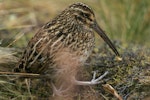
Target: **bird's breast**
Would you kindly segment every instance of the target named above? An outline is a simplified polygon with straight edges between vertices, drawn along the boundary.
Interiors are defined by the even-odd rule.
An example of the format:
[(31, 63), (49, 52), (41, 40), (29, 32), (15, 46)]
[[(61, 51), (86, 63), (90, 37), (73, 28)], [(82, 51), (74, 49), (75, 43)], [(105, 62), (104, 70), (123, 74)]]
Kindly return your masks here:
[(76, 51), (78, 56), (79, 56), (80, 61), (84, 63), (91, 54), (95, 45), (95, 38), (93, 33), (85, 33), (82, 38), (79, 38), (77, 44), (76, 42), (76, 47), (75, 51)]

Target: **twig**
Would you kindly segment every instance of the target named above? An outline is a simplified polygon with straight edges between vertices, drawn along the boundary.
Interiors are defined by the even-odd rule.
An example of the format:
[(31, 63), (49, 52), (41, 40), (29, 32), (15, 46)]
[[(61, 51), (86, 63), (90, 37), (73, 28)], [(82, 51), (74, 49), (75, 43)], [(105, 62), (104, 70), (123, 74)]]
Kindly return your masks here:
[[(6, 75), (11, 75), (11, 76), (19, 76), (20, 78), (49, 78), (49, 75), (34, 74), (34, 73), (16, 73), (16, 72), (0, 72), (0, 74), (3, 74), (5, 77)], [(2, 76), (2, 75), (1, 76)]]

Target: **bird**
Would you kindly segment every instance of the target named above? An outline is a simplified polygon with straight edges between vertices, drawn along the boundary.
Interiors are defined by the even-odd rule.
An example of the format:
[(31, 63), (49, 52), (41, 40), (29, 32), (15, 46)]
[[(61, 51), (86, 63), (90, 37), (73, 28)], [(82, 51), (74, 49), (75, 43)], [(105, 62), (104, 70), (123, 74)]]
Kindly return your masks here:
[[(98, 84), (100, 79), (96, 79), (94, 74), (93, 80), (88, 82), (86, 81), (79, 81), (75, 79), (75, 77), (77, 73), (80, 69), (80, 64), (84, 64), (88, 58), (91, 54), (95, 46), (95, 37), (94, 33), (96, 32), (109, 46), (112, 50), (117, 56), (121, 56), (120, 55), (115, 46), (108, 37), (102, 29), (101, 29), (96, 20), (95, 15), (92, 9), (87, 5), (85, 3), (77, 2), (78, 3), (71, 4), (53, 19), (47, 23), (42, 26), (38, 31), (31, 39), (28, 43), (27, 46), (24, 51), (21, 58), (18, 62), (18, 63), (14, 69), (14, 72), (30, 73), (43, 74), (49, 74), (52, 81), (53, 80), (57, 80), (58, 76), (62, 78), (63, 75), (66, 75), (66, 77), (73, 76), (72, 79), (75, 84), (79, 85)], [(56, 92), (57, 90), (54, 84), (53, 85), (53, 86)], [(75, 68), (76, 70), (73, 75), (72, 73)], [(64, 78), (63, 77), (63, 81), (68, 80)], [(77, 66), (79, 67), (74, 67)], [(68, 73), (70, 74), (65, 74)]]

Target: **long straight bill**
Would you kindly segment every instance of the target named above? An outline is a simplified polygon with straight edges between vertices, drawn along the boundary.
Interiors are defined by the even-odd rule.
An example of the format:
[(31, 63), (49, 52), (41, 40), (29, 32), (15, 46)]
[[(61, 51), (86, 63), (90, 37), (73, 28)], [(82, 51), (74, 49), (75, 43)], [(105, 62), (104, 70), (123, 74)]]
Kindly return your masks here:
[(111, 41), (101, 28), (99, 26), (96, 21), (95, 21), (94, 25), (92, 27), (102, 38), (109, 46), (112, 50), (117, 56), (121, 56), (120, 55), (113, 43)]

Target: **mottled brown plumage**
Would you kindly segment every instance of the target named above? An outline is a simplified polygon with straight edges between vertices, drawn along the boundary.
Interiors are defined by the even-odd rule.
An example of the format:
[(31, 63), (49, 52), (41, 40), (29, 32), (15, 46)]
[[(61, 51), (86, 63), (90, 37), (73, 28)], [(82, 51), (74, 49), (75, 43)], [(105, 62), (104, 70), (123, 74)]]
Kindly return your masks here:
[[(19, 62), (17, 66), (14, 70), (15, 72), (19, 72), (36, 73), (43, 74), (47, 73), (51, 75), (51, 76), (55, 76), (55, 72), (57, 72), (56, 68), (59, 66), (57, 65), (61, 66), (59, 62), (57, 60), (58, 57), (59, 59), (59, 52), (69, 52), (71, 54), (66, 53), (68, 55), (66, 56), (72, 57), (79, 59), (79, 62), (84, 63), (91, 53), (94, 47), (94, 42), (95, 38), (94, 35), (94, 31), (98, 33), (107, 43), (115, 53), (116, 55), (120, 55), (119, 54), (115, 47), (109, 39), (105, 34), (103, 30), (99, 27), (96, 21), (95, 16), (91, 8), (90, 8), (86, 5), (82, 3), (76, 3), (71, 5), (63, 11), (56, 17), (51, 21), (44, 25), (35, 35), (29, 42), (24, 52), (22, 57)], [(64, 57), (61, 61), (61, 62), (65, 61)], [(64, 53), (60, 53), (61, 55)], [(69, 56), (72, 54), (74, 55)]]

